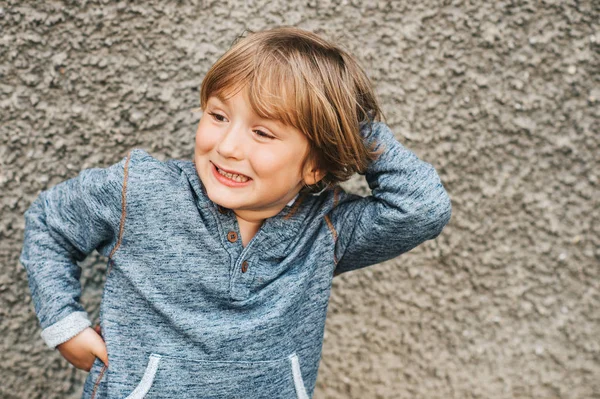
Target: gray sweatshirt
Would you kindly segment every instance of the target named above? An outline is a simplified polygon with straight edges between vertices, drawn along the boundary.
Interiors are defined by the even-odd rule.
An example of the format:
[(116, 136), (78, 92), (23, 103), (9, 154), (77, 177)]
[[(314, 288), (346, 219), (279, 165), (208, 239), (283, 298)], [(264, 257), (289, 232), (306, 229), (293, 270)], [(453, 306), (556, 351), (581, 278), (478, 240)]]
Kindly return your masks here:
[(21, 261), (28, 274), (30, 291), (46, 344), (53, 349), (92, 324), (80, 303), (80, 267), (76, 264), (94, 250), (109, 258), (100, 311), (100, 323), (108, 351), (109, 367), (97, 358), (85, 383), (82, 398), (309, 398), (313, 396), (321, 354), (325, 321), (333, 276), (389, 260), (439, 235), (451, 217), (451, 202), (434, 168), (398, 142), (386, 123), (378, 122), (361, 126), (364, 137), (384, 145), (385, 152), (369, 166), (365, 176), (373, 195), (364, 197), (346, 192), (338, 185), (317, 195), (301, 194), (274, 216), (265, 220), (257, 234), (243, 247), (235, 213), (210, 201), (191, 161), (177, 160), (160, 161), (140, 149), (133, 149), (120, 162), (106, 168), (84, 169), (79, 175), (40, 193), (25, 214), (26, 226)]

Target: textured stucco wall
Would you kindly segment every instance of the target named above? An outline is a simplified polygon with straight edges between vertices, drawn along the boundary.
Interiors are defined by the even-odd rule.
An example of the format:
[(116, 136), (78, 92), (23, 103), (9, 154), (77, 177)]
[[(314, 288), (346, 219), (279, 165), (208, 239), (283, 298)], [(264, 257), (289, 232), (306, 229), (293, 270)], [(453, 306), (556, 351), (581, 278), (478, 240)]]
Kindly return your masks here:
[[(400, 141), (436, 167), (453, 200), (453, 218), (441, 236), (394, 260), (335, 278), (315, 398), (600, 398), (600, 59), (599, 1), (286, 1), (150, 1), (139, 4), (71, 0), (62, 2), (0, 1), (0, 388), (1, 398), (79, 398), (86, 373), (75, 369), (42, 342), (22, 266), (18, 263), (24, 224), (22, 215), (39, 191), (77, 174), (82, 168), (114, 164), (133, 147), (144, 148), (160, 158), (191, 158), (200, 84), (205, 72), (245, 27), (257, 30), (281, 24), (296, 25), (337, 41), (357, 56), (372, 78), (390, 124)], [(93, 318), (97, 318), (106, 260), (92, 254), (83, 264), (83, 302)], [(367, 195), (365, 182), (354, 178), (346, 187)]]

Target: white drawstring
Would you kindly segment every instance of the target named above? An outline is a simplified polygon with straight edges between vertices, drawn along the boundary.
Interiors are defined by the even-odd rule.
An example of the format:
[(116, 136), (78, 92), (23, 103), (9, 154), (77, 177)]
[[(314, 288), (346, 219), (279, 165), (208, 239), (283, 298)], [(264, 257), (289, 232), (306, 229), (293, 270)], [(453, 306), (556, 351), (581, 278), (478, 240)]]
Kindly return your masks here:
[(317, 196), (319, 195), (329, 188), (329, 183), (327, 183), (327, 184), (320, 192), (316, 193), (312, 193), (313, 196)]

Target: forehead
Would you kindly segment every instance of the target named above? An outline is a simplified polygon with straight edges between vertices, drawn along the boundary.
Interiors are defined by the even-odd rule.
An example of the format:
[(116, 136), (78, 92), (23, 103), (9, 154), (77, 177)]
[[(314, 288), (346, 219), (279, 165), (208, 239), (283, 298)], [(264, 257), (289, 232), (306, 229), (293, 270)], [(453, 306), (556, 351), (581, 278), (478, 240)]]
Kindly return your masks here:
[(209, 100), (212, 99), (216, 99), (222, 103), (227, 104), (231, 103), (230, 102), (230, 99), (227, 99), (219, 92), (212, 94), (209, 96)]

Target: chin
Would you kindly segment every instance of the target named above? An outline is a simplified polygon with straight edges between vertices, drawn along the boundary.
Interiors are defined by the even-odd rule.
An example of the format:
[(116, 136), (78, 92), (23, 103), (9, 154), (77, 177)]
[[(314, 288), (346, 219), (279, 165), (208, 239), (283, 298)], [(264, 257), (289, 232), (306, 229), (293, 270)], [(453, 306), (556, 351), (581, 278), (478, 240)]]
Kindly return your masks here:
[(207, 190), (207, 195), (212, 202), (223, 207), (230, 209), (234, 209), (237, 205), (230, 200), (228, 200), (226, 195), (225, 194), (217, 195), (215, 196), (213, 192), (210, 191), (212, 190)]

